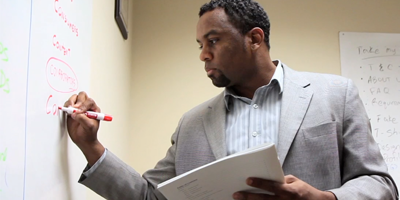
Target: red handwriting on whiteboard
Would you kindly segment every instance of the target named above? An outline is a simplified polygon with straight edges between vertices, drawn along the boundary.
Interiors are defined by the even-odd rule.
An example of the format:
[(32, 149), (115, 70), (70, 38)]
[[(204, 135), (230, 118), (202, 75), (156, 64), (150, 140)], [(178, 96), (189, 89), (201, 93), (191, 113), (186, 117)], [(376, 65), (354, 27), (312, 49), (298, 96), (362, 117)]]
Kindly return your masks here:
[(78, 89), (78, 82), (77, 77), (75, 73), (71, 67), (65, 62), (59, 59), (52, 57), (48, 60), (46, 67), (46, 75), (47, 81), (50, 87), (56, 91), (62, 93), (67, 93), (75, 91)]
[(58, 35), (54, 35), (53, 38), (53, 46), (59, 50), (64, 54), (62, 55), (69, 55), (70, 51), (70, 48), (65, 47), (65, 46), (58, 41), (57, 36)]
[(60, 0), (55, 0), (54, 3), (54, 7), (55, 11), (58, 15), (59, 16), (63, 19), (64, 23), (70, 28), (72, 32), (76, 34), (77, 37), (79, 35), (78, 30), (79, 30), (77, 26), (73, 23), (69, 21), (66, 14), (63, 10), (61, 6), (58, 5), (59, 1)]
[(55, 115), (57, 115), (58, 111), (58, 107), (57, 104), (52, 101), (52, 99), (53, 95), (50, 95), (47, 100), (46, 105), (46, 114)]

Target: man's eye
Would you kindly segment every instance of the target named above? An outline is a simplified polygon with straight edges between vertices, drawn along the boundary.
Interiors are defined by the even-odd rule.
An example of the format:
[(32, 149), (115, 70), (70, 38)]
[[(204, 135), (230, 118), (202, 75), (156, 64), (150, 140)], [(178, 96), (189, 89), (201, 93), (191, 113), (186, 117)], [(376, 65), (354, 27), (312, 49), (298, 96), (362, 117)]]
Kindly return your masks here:
[(211, 39), (209, 40), (210, 44), (214, 44), (219, 40), (217, 39)]
[(202, 44), (201, 46), (200, 44), (199, 49), (202, 50), (203, 48)]

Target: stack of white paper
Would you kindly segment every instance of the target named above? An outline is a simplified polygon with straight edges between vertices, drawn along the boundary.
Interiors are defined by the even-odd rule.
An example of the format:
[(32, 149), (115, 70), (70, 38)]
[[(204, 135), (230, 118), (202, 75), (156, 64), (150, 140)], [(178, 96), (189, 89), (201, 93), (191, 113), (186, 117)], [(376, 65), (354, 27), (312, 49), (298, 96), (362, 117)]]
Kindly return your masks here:
[(265, 144), (260, 146), (237, 153), (192, 170), (159, 184), (158, 188), (167, 199), (180, 200), (211, 200), (232, 199), (232, 193), (239, 191), (246, 191), (260, 193), (269, 193), (267, 192), (247, 185), (245, 180), (249, 177), (256, 177), (266, 179), (283, 183), (284, 177), (274, 144)]

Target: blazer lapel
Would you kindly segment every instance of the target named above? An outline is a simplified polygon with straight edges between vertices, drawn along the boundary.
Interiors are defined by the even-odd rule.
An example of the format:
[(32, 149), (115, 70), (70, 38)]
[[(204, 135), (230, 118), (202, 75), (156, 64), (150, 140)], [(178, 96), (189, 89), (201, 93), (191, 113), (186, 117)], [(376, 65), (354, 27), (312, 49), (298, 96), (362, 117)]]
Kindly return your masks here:
[(297, 73), (284, 65), (284, 87), (282, 99), (281, 112), (279, 130), (278, 144), (277, 149), (281, 165), (283, 164), (290, 148), (294, 138), (297, 133), (300, 126), (307, 111), (313, 95), (313, 91), (307, 88), (310, 84), (309, 82), (297, 76)]
[[(281, 112), (279, 130), (279, 135), (277, 149), (281, 165), (283, 165), (284, 161), (293, 141), (294, 138), (300, 126), (307, 111), (313, 95), (313, 91), (307, 88), (310, 83), (299, 76), (298, 77), (298, 72), (292, 70), (282, 63), (284, 70), (284, 87), (282, 99)], [(214, 99), (210, 101), (208, 108), (203, 117), (203, 123), (209, 144), (217, 160), (226, 156), (225, 128), (226, 110), (223, 92)]]
[(223, 92), (210, 102), (210, 103), (203, 119), (203, 123), (205, 128), (205, 132), (210, 146), (213, 152), (216, 159), (217, 160), (227, 155), (226, 149), (225, 134), (225, 126), (226, 110), (224, 100), (224, 96)]

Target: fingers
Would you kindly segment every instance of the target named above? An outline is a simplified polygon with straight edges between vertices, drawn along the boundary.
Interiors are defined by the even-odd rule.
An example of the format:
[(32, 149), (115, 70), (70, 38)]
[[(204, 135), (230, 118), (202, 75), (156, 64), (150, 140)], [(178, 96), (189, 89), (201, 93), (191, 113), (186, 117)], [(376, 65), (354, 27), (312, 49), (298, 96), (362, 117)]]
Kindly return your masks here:
[(259, 200), (269, 199), (273, 199), (277, 197), (273, 195), (282, 189), (280, 188), (283, 184), (276, 182), (258, 178), (247, 178), (246, 183), (250, 186), (258, 188), (264, 191), (269, 194), (254, 193), (242, 192), (238, 192), (233, 194), (233, 198), (239, 200), (256, 200), (261, 199)]
[(64, 107), (74, 106), (76, 102), (77, 96), (75, 93), (74, 95), (73, 95), (64, 103)]
[(64, 107), (68, 107), (70, 106), (81, 109), (79, 110), (81, 111), (77, 113), (82, 113), (87, 111), (91, 111), (100, 112), (100, 108), (97, 105), (93, 99), (88, 97), (87, 93), (82, 91), (77, 95), (75, 94), (70, 97), (64, 104)]
[(78, 108), (80, 109), (81, 113), (88, 111), (91, 111), (100, 112), (100, 109), (92, 98), (86, 98), (81, 104), (79, 101), (80, 105)]
[(297, 179), (298, 181), (298, 178), (292, 175), (287, 175), (283, 178), (285, 178), (285, 183), (290, 184), (296, 181)]
[(88, 97), (88, 95), (84, 92), (80, 92), (78, 95), (76, 104), (78, 107), (82, 112), (91, 111), (100, 112), (100, 108), (98, 107), (93, 99)]
[(100, 108), (97, 105), (94, 100), (87, 95), (87, 93), (82, 91), (78, 95), (74, 94), (64, 103), (64, 107), (68, 107), (71, 106), (79, 109), (78, 111), (70, 115), (73, 119), (81, 123), (88, 125), (88, 126), (93, 125), (92, 119), (89, 119), (86, 115), (82, 114), (87, 111), (91, 111), (100, 112)]
[(78, 95), (74, 94), (64, 103), (64, 107), (68, 107), (71, 106), (77, 108), (79, 108), (83, 102), (84, 103), (88, 97), (88, 96), (86, 92), (81, 91)]
[[(83, 105), (88, 98), (88, 96), (86, 92), (81, 91), (81, 93), (80, 91), (76, 99), (76, 103), (74, 107), (79, 108), (82, 110), (82, 103)], [(85, 109), (84, 111), (86, 111)]]
[(261, 189), (261, 190), (266, 191), (264, 192), (268, 194), (255, 193), (241, 192), (234, 193), (233, 198), (239, 200), (244, 200), (273, 199), (278, 199), (278, 196), (275, 195), (278, 194), (284, 190), (284, 184), (282, 183), (277, 182), (258, 178), (255, 178), (251, 177), (246, 180), (246, 183), (250, 186)]
[(245, 181), (248, 185), (262, 190), (269, 193), (265, 194), (261, 194), (244, 192), (240, 192), (234, 193), (233, 198), (236, 199), (254, 200), (261, 199), (291, 199), (289, 200), (298, 199), (329, 199), (333, 197), (331, 193), (322, 192), (303, 181), (292, 175), (288, 175), (284, 177), (284, 183), (281, 183), (273, 181), (257, 178), (249, 178)]
[(238, 200), (265, 200), (272, 199), (275, 197), (267, 194), (259, 194), (243, 192), (238, 192), (233, 194), (233, 199)]
[(259, 188), (263, 190), (270, 191), (268, 192), (274, 193), (282, 191), (283, 184), (273, 181), (257, 178), (248, 178), (246, 181), (247, 184), (253, 187)]
[(284, 183), (281, 183), (273, 181), (257, 178), (248, 178), (246, 181), (247, 184), (251, 186), (276, 193), (279, 193), (283, 191), (287, 190), (285, 183), (286, 184), (291, 184), (299, 180), (298, 178), (292, 175), (286, 175), (284, 178)]

